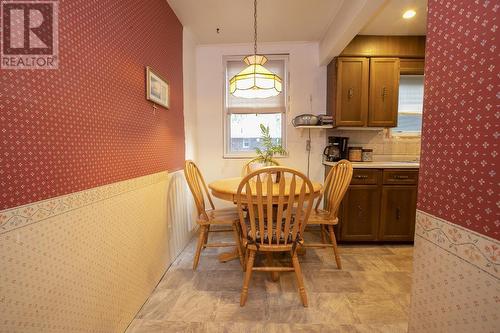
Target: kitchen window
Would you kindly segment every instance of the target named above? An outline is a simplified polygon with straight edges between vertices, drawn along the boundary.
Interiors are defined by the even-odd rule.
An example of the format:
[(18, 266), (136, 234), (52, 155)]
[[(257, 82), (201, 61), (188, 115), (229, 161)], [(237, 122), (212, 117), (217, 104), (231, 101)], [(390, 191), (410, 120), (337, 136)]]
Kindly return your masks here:
[(400, 78), (399, 90), (398, 113), (398, 126), (392, 129), (392, 134), (398, 136), (398, 135), (405, 136), (420, 136), (422, 124), (423, 99), (424, 85), (424, 75), (402, 75)]
[(224, 158), (250, 158), (255, 156), (255, 148), (261, 147), (261, 138), (260, 123), (269, 127), (271, 136), (276, 143), (281, 143), (284, 148), (286, 148), (286, 121), (287, 99), (288, 77), (287, 69), (288, 55), (269, 55), (265, 67), (280, 76), (283, 81), (283, 91), (277, 96), (261, 99), (257, 98), (251, 99), (236, 97), (229, 93), (229, 80), (236, 74), (247, 66), (242, 60), (244, 56), (233, 56), (225, 58), (224, 113)]

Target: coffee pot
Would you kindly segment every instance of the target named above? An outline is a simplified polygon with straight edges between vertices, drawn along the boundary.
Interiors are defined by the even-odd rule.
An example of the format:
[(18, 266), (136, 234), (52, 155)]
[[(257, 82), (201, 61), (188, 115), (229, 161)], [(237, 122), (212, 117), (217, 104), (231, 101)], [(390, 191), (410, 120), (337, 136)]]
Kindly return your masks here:
[(326, 161), (333, 162), (338, 161), (343, 159), (347, 159), (348, 149), (347, 151), (348, 137), (342, 137), (328, 136), (328, 144), (325, 148), (323, 153)]
[(329, 162), (333, 162), (341, 160), (340, 153), (341, 153), (340, 148), (340, 144), (337, 142), (332, 142), (334, 143), (329, 143), (325, 148), (323, 154), (325, 156), (325, 160)]

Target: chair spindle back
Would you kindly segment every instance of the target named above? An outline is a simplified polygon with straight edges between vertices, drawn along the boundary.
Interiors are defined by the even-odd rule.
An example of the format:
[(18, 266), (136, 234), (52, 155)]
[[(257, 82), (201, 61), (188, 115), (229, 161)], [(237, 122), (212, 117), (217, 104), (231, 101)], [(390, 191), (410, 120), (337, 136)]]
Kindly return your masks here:
[(314, 190), (311, 181), (303, 174), (293, 169), (282, 167), (266, 167), (251, 173), (243, 178), (238, 188), (236, 198), (240, 221), (244, 238), (250, 240), (261, 245), (276, 246), (293, 245), (299, 234), (303, 233), (313, 206), (314, 196)]
[[(329, 212), (332, 219), (337, 218), (340, 204), (347, 190), (352, 178), (353, 172), (352, 164), (347, 160), (342, 160), (332, 167), (325, 181), (322, 191), (323, 197), (326, 202), (326, 208), (325, 210)], [(315, 209), (318, 210), (321, 200), (321, 196), (317, 202)]]
[(210, 205), (211, 209), (215, 209), (215, 207), (203, 177), (199, 169), (193, 161), (187, 160), (184, 167), (184, 173), (189, 187), (193, 196), (197, 208), (198, 216), (208, 220), (208, 216), (206, 212), (206, 198)]

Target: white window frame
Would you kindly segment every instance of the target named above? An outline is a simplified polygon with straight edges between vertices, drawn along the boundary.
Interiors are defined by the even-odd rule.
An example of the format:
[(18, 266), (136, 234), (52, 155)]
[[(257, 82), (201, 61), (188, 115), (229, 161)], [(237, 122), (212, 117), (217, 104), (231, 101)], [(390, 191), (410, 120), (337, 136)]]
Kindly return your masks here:
[[(229, 93), (228, 90), (228, 83), (229, 79), (227, 72), (227, 63), (230, 61), (241, 61), (246, 55), (239, 55), (234, 56), (224, 56), (223, 59), (223, 134), (223, 159), (235, 159), (252, 158), (256, 156), (256, 152), (230, 152), (229, 146), (230, 140), (230, 117), (231, 113), (228, 112), (227, 98)], [(267, 55), (265, 56), (270, 60), (284, 60), (284, 77), (281, 79), (284, 81), (282, 94), (284, 94), (285, 108), (280, 112), (282, 117), (281, 126), (281, 132), (282, 136), (281, 141), (283, 149), (286, 149), (287, 145), (287, 139), (286, 130), (289, 99), (288, 93), (289, 85), (289, 74), (288, 70), (289, 54), (279, 54)], [(233, 112), (233, 114), (239, 113), (244, 114), (260, 114), (279, 113), (274, 110), (263, 111), (255, 113), (241, 112)], [(278, 158), (285, 157), (287, 156), (276, 156)]]
[[(390, 136), (393, 137), (415, 138), (421, 138), (421, 135), (422, 129), (419, 131), (395, 131), (394, 128), (390, 128)], [(414, 112), (399, 112), (399, 108), (397, 116), (399, 117), (400, 114), (409, 115), (419, 115), (423, 118), (423, 110), (422, 113)], [(425, 83), (425, 78), (424, 81)]]

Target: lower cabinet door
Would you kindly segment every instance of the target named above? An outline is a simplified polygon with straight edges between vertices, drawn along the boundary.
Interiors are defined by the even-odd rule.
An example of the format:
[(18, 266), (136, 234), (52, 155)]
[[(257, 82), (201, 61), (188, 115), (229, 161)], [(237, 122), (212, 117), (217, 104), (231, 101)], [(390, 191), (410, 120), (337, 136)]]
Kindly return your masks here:
[(389, 186), (384, 186), (382, 190), (382, 199), (379, 236), (379, 240), (406, 241), (411, 241), (414, 239), (415, 221), (416, 212), (417, 190), (417, 186), (402, 186), (393, 185)]
[(380, 187), (375, 185), (351, 185), (348, 190), (344, 199), (343, 204), (342, 218), (340, 222), (341, 238), (342, 241), (368, 241), (377, 239), (378, 225), (380, 209)]

